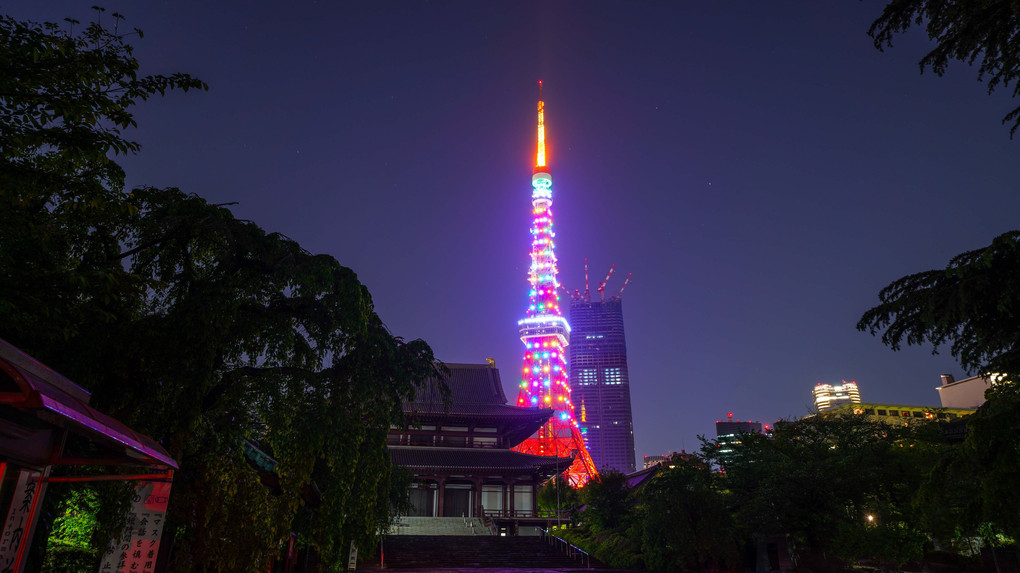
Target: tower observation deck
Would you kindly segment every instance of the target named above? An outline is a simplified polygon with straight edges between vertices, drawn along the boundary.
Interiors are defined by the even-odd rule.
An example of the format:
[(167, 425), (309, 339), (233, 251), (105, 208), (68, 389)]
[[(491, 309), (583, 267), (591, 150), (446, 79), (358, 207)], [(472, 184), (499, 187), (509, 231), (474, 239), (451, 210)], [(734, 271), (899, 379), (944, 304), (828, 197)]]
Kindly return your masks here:
[(544, 109), (539, 81), (538, 121), (536, 162), (532, 177), (532, 229), (529, 306), (525, 318), (518, 322), (521, 339), (525, 346), (524, 362), (517, 405), (554, 410), (553, 416), (538, 431), (514, 449), (523, 453), (546, 456), (573, 456), (573, 462), (565, 472), (566, 479), (575, 487), (580, 487), (598, 475), (579, 429), (571, 396), (565, 350), (569, 342), (570, 326), (560, 312), (554, 238), (552, 206), (552, 179), (546, 160)]

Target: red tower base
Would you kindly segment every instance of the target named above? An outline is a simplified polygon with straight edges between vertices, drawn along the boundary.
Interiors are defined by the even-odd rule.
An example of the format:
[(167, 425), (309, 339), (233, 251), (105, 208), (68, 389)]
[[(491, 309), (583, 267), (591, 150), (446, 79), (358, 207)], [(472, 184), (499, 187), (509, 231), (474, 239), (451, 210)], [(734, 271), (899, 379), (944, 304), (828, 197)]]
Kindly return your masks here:
[(584, 486), (589, 480), (598, 479), (598, 473), (584, 443), (583, 438), (577, 426), (565, 421), (558, 421), (551, 419), (533, 435), (513, 449), (519, 452), (533, 455), (566, 457), (574, 455), (574, 460), (564, 473), (565, 478), (572, 487), (579, 488)]

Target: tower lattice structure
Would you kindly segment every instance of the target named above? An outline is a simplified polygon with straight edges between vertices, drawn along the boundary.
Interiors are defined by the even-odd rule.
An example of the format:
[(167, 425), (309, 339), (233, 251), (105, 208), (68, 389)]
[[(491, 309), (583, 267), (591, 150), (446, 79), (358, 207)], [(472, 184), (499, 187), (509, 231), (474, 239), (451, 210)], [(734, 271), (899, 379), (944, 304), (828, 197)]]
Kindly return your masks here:
[(544, 108), (539, 81), (538, 121), (536, 162), (532, 178), (533, 221), (531, 231), (530, 304), (525, 318), (519, 321), (521, 339), (525, 346), (524, 363), (518, 401), (519, 406), (554, 409), (554, 414), (538, 431), (514, 449), (524, 453), (546, 456), (573, 456), (574, 460), (564, 474), (570, 484), (578, 488), (599, 475), (587, 449), (576, 420), (571, 396), (565, 351), (569, 341), (570, 326), (560, 312), (554, 238), (552, 206), (552, 178), (546, 162)]

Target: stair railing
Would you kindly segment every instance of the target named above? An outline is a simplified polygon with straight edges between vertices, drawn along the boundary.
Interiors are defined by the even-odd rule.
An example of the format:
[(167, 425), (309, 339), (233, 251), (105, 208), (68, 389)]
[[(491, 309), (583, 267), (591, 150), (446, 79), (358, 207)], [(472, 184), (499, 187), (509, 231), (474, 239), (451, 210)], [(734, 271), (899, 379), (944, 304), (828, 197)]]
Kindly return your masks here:
[(590, 555), (585, 551), (563, 539), (551, 534), (547, 529), (538, 528), (538, 529), (546, 543), (557, 548), (561, 552), (578, 561), (583, 564), (585, 568), (590, 569), (591, 565)]

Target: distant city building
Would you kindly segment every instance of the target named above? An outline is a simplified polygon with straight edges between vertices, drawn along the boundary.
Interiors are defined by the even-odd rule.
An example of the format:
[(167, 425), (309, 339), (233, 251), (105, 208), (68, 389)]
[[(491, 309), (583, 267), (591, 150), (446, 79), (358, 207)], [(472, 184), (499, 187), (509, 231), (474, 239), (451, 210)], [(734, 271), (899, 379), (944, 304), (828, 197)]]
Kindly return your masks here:
[(610, 469), (625, 473), (635, 472), (635, 453), (629, 379), (621, 299), (616, 295), (606, 300), (592, 301), (587, 291), (585, 295), (575, 294), (570, 303), (570, 344), (567, 348), (570, 367), (570, 384), (573, 404), (580, 409), (579, 424), (589, 452), (598, 470)]
[(952, 375), (944, 373), (941, 377), (942, 385), (936, 388), (938, 390), (941, 403), (944, 408), (976, 408), (985, 402), (985, 391), (990, 388), (993, 382), (987, 378), (978, 376), (971, 377), (956, 381)]
[(754, 421), (747, 421), (733, 420), (733, 413), (727, 413), (727, 421), (716, 421), (716, 442), (718, 446), (718, 452), (721, 464), (725, 466), (726, 462), (734, 456), (734, 446), (741, 444), (741, 437), (743, 434), (762, 433), (762, 423)]
[(976, 411), (972, 408), (943, 408), (924, 406), (893, 404), (862, 403), (858, 404), (846, 404), (817, 415), (822, 417), (839, 416), (850, 413), (863, 416), (871, 421), (886, 424), (907, 426), (920, 423), (937, 422), (943, 439), (952, 442), (961, 442), (965, 439), (967, 432), (967, 423), (965, 417)]
[(669, 462), (677, 458), (687, 461), (693, 460), (694, 456), (683, 450), (679, 453), (671, 451), (666, 454), (662, 455), (643, 456), (643, 468), (648, 469), (665, 462)]
[(860, 403), (861, 399), (856, 382), (852, 382), (843, 381), (842, 385), (834, 385), (822, 383), (818, 383), (812, 391), (815, 408), (817, 412), (823, 412), (841, 405), (851, 403)]
[(839, 406), (820, 414), (822, 417), (838, 416), (845, 413), (849, 413), (865, 416), (872, 420), (892, 424), (907, 424), (913, 421), (926, 420), (936, 420), (944, 422), (952, 421), (975, 412), (975, 408), (955, 408), (894, 404), (864, 403), (852, 403)]
[(668, 460), (676, 453), (674, 452), (669, 452), (669, 453), (662, 455), (643, 456), (643, 469), (647, 469), (658, 464)]

